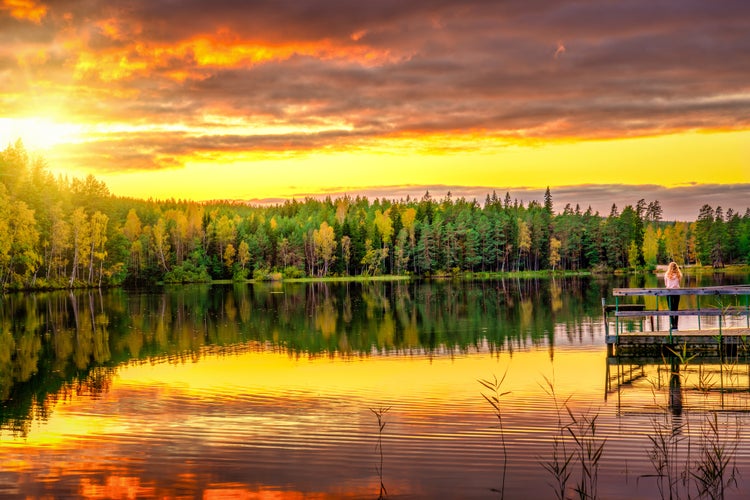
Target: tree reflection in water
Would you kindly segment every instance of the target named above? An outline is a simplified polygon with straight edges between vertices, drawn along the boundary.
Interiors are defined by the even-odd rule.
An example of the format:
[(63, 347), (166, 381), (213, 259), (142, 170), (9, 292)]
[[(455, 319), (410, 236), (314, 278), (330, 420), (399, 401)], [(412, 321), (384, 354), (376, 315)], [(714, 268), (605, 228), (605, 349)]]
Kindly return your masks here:
[[(528, 491), (550, 495), (539, 457), (550, 451), (556, 418), (542, 391), (530, 392), (540, 377), (539, 360), (559, 366), (560, 396), (578, 405), (589, 404), (587, 386), (597, 385), (591, 393), (600, 399), (602, 338), (601, 297), (627, 282), (595, 278), (537, 280), (337, 283), (201, 285), (150, 291), (104, 290), (5, 295), (2, 302), (0, 344), (0, 438), (11, 436), (13, 445), (22, 450), (23, 439), (38, 431), (31, 423), (48, 421), (60, 401), (102, 401), (97, 413), (133, 418), (112, 424), (114, 441), (133, 455), (111, 457), (100, 443), (71, 452), (80, 465), (65, 471), (82, 477), (71, 496), (119, 484), (143, 496), (169, 496), (175, 492), (218, 491), (228, 494), (235, 488), (299, 488), (303, 493), (316, 491), (312, 485), (323, 475), (351, 480), (346, 489), (331, 494), (370, 495), (387, 481), (389, 494), (448, 492), (479, 496), (495, 485), (500, 458), (496, 446), (487, 446), (491, 433), (476, 382), (487, 370), (463, 381), (450, 379), (452, 367), (510, 362), (508, 376), (514, 388), (503, 423), (507, 431), (508, 497)], [(730, 409), (745, 396), (731, 389), (739, 379), (739, 368), (705, 366), (701, 376), (697, 364), (665, 367), (661, 360), (631, 367), (608, 360), (605, 406), (614, 413), (597, 419), (597, 428), (610, 433), (599, 486), (611, 497), (612, 478), (621, 478), (623, 464), (606, 456), (640, 433), (622, 430), (644, 414), (668, 409), (672, 419), (683, 418), (700, 403)], [(234, 362), (225, 355), (257, 364), (265, 359), (242, 354), (255, 352), (303, 362), (294, 366), (292, 392), (281, 397), (254, 391), (252, 379), (225, 395), (221, 391), (232, 379), (216, 381), (216, 394), (176, 390), (183, 381), (168, 383), (156, 377), (134, 387), (119, 388), (118, 400), (106, 400), (117, 378), (130, 366), (175, 367), (174, 373)], [(308, 368), (351, 376), (362, 359), (377, 359), (361, 390), (403, 399), (399, 401), (362, 399), (362, 409), (391, 406), (386, 441), (388, 477), (372, 477), (372, 457), (368, 447), (361, 458), (355, 452), (359, 443), (372, 444), (367, 422), (342, 401), (346, 392), (318, 393), (304, 385)], [(252, 456), (251, 466), (223, 471), (221, 485), (199, 468)], [(167, 489), (157, 472), (147, 474), (149, 456), (164, 462), (173, 481)], [(419, 397), (408, 394), (412, 365), (421, 367)], [(106, 478), (91, 475), (91, 462), (117, 464)], [(462, 479), (486, 474), (489, 482), (468, 491)], [(252, 376), (272, 378), (279, 373), (253, 366)], [(666, 398), (649, 407), (642, 404), (655, 393)], [(618, 484), (625, 498), (638, 486)], [(705, 391), (693, 390), (693, 380), (703, 380)], [(351, 386), (331, 375), (335, 388)], [(103, 424), (84, 419), (72, 410), (85, 426)], [(65, 492), (65, 480), (59, 479), (56, 493)], [(148, 439), (134, 442), (129, 431)], [(589, 363), (597, 375), (585, 377)], [(635, 454), (643, 456), (643, 441)], [(277, 482), (266, 483), (269, 473)]]

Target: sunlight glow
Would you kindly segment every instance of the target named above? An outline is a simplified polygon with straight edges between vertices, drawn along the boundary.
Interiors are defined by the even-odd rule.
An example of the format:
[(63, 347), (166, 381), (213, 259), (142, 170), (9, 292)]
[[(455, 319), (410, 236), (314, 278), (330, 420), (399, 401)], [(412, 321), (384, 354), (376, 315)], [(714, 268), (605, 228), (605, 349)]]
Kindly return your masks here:
[[(503, 388), (512, 392), (514, 398), (526, 398), (536, 393), (545, 378), (553, 382), (558, 393), (565, 396), (574, 394), (581, 399), (588, 399), (602, 391), (600, 365), (591, 361), (591, 357), (601, 357), (599, 352), (569, 352), (551, 362), (548, 351), (526, 352), (523, 364), (515, 364), (509, 355), (473, 354), (455, 357), (417, 357), (408, 362), (398, 357), (380, 357), (332, 360), (327, 358), (292, 358), (285, 353), (251, 352), (234, 355), (204, 355), (200, 363), (178, 364), (165, 363), (132, 365), (120, 367), (111, 388), (103, 397), (106, 401), (115, 401), (133, 391), (141, 391), (148, 386), (154, 393), (152, 397), (178, 398), (185, 397), (198, 401), (210, 394), (243, 397), (249, 394), (262, 394), (271, 398), (305, 397), (335, 400), (341, 394), (361, 399), (364, 406), (378, 400), (383, 402), (407, 400), (417, 395), (430, 403), (430, 412), (451, 411), (451, 403), (458, 401), (470, 402), (481, 412), (486, 403), (481, 396), (477, 379), (500, 378), (507, 372)], [(109, 435), (131, 432), (133, 426), (146, 424), (109, 416), (79, 414), (78, 405), (89, 405), (87, 396), (76, 397), (55, 403), (48, 420), (27, 436), (19, 446), (54, 446), (64, 443), (73, 436), (86, 436), (94, 433)], [(0, 443), (15, 445), (14, 437), (0, 435)], [(201, 418), (194, 414), (184, 418)]]
[[(467, 383), (496, 374), (499, 378), (507, 368), (506, 386), (518, 397), (538, 391), (538, 384), (546, 378), (553, 379), (552, 364), (547, 351), (525, 353), (525, 363), (511, 366), (512, 360), (503, 355), (499, 357), (483, 354), (456, 357), (416, 358), (407, 363), (401, 358), (376, 357), (346, 361), (323, 358), (292, 359), (285, 353), (251, 352), (233, 356), (204, 357), (200, 363), (185, 367), (168, 364), (132, 365), (120, 370), (117, 383), (136, 387), (162, 384), (196, 397), (210, 393), (220, 386), (223, 393), (281, 395), (293, 390), (312, 395), (334, 397), (340, 393), (366, 398), (404, 398), (417, 393), (430, 395), (430, 399), (440, 407), (455, 399), (475, 400), (480, 408), (485, 404), (481, 397), (477, 398), (479, 388)], [(589, 359), (601, 353), (577, 353), (571, 352), (554, 360), (560, 374), (572, 374), (568, 378), (558, 377), (555, 383), (560, 393), (595, 394), (601, 391), (601, 369)], [(426, 371), (430, 372), (430, 377), (418, 376)]]
[(55, 146), (79, 141), (84, 127), (67, 123), (61, 123), (48, 118), (20, 118), (14, 119), (0, 118), (0, 137), (11, 143), (21, 139), (26, 148), (33, 149), (47, 150)]

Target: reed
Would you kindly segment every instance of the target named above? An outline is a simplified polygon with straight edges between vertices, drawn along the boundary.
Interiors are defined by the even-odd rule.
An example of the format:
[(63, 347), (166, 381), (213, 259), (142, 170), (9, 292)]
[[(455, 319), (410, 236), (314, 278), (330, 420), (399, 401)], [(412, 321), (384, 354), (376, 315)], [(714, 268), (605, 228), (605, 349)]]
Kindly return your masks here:
[(707, 373), (705, 369), (701, 366), (699, 366), (698, 373), (698, 378), (697, 387), (698, 391), (702, 393), (704, 397), (708, 396), (717, 384), (716, 380), (714, 375)]
[[(641, 477), (655, 477), (661, 499), (678, 500), (682, 498), (700, 498), (723, 499), (727, 489), (738, 485), (738, 472), (735, 463), (742, 430), (741, 422), (738, 418), (734, 426), (720, 425), (716, 412), (701, 418), (697, 431), (693, 422), (699, 414), (682, 414), (681, 394), (688, 363), (694, 358), (686, 355), (685, 351), (673, 350), (674, 355), (668, 360), (664, 358), (664, 363), (670, 370), (670, 403), (660, 416), (652, 418), (652, 433), (649, 437), (652, 446), (647, 453), (656, 474)], [(699, 367), (696, 389), (706, 397), (717, 388), (715, 377)], [(728, 370), (731, 377), (736, 367), (730, 364)], [(681, 402), (677, 410), (673, 402), (677, 399)], [(723, 390), (723, 375), (720, 390)], [(670, 409), (672, 419), (670, 423)]]
[(501, 498), (504, 497), (507, 466), (507, 449), (505, 440), (500, 399), (511, 391), (502, 391), (501, 388), (507, 374), (507, 369), (499, 381), (494, 374), (492, 380), (486, 379), (479, 379), (478, 382), (488, 390), (489, 394), (482, 393), (483, 397), (492, 407), (497, 418), (503, 456), (503, 464), (501, 478), (501, 485), (499, 489), (490, 489), (494, 492), (499, 493)]
[[(581, 500), (594, 499), (598, 497), (598, 479), (599, 469), (607, 439), (597, 435), (597, 425), (598, 413), (593, 414), (586, 412), (576, 416), (568, 405), (571, 396), (562, 401), (558, 398), (554, 385), (554, 381), (544, 376), (545, 385), (540, 385), (547, 395), (551, 396), (557, 417), (557, 430), (552, 439), (553, 446), (551, 460), (540, 463), (553, 476), (553, 481), (550, 485), (553, 489), (555, 496), (558, 500), (564, 500), (568, 498), (568, 485), (576, 465), (580, 467), (580, 476), (574, 490)], [(568, 422), (563, 422), (563, 415), (567, 415)]]
[(553, 380), (543, 376), (546, 385), (539, 384), (543, 391), (552, 399), (557, 419), (557, 430), (552, 437), (552, 451), (550, 460), (540, 462), (544, 468), (552, 477), (553, 482), (549, 483), (553, 490), (557, 500), (565, 500), (568, 482), (572, 473), (572, 461), (574, 457), (574, 452), (567, 449), (566, 440), (566, 430), (567, 426), (563, 424), (563, 411), (567, 406), (570, 396), (561, 402), (556, 393)]
[(383, 472), (384, 456), (382, 442), (383, 432), (386, 425), (385, 415), (392, 407), (380, 407), (378, 408), (369, 408), (370, 410), (376, 417), (378, 426), (378, 436), (376, 446), (376, 450), (379, 454), (379, 464), (376, 465), (376, 469), (379, 478), (380, 486), (378, 499), (383, 499), (387, 497), (387, 492), (383, 480)]
[(717, 413), (713, 413), (702, 421), (699, 443), (699, 457), (693, 465), (693, 469), (690, 473), (694, 483), (699, 498), (723, 499), (727, 488), (738, 485), (737, 479), (738, 473), (735, 463), (736, 453), (740, 438), (740, 430), (741, 426), (738, 420), (735, 429), (735, 435), (729, 436), (720, 430)]
[(680, 452), (683, 443), (687, 443), (687, 421), (682, 419), (682, 407), (683, 391), (682, 387), (684, 368), (694, 358), (687, 355), (687, 348), (684, 344), (681, 349), (667, 348), (671, 356), (662, 355), (663, 364), (669, 375), (668, 385), (669, 389), (667, 405), (659, 402), (657, 395), (661, 390), (662, 384), (660, 373), (656, 381), (650, 379), (653, 400), (656, 406), (662, 410), (661, 414), (651, 417), (650, 421), (652, 433), (648, 436), (651, 446), (647, 451), (647, 455), (654, 470), (654, 474), (646, 474), (639, 476), (638, 480), (646, 478), (654, 478), (661, 499), (675, 500), (680, 498), (680, 492), (684, 490), (685, 480), (685, 465), (679, 460)]
[(575, 489), (581, 500), (598, 498), (598, 475), (600, 463), (607, 439), (596, 436), (596, 422), (598, 414), (591, 415), (584, 413), (576, 417), (570, 409), (566, 407), (572, 423), (566, 427), (575, 444), (576, 453), (581, 470), (580, 480)]
[[(742, 422), (738, 417), (734, 426), (721, 423), (715, 411), (701, 418), (699, 427), (695, 426), (697, 414), (682, 413), (683, 384), (689, 375), (688, 366), (696, 356), (688, 353), (686, 347), (682, 345), (663, 358), (669, 374), (669, 403), (657, 401), (657, 393), (663, 394), (662, 375), (652, 382), (654, 402), (664, 411), (651, 419), (650, 448), (646, 451), (655, 473), (642, 475), (638, 479), (655, 478), (660, 498), (673, 500), (699, 498), (724, 499), (728, 489), (738, 487), (739, 475), (736, 459), (742, 434)], [(577, 415), (570, 407), (570, 397), (562, 399), (555, 390), (554, 375), (551, 379), (543, 375), (544, 383), (539, 385), (551, 399), (557, 418), (557, 429), (552, 438), (552, 451), (549, 459), (540, 459), (540, 464), (553, 479), (549, 484), (557, 500), (565, 500), (575, 497), (586, 500), (598, 498), (598, 476), (608, 438), (602, 436), (597, 424), (599, 413), (590, 410)], [(503, 469), (500, 489), (491, 489), (504, 497), (508, 457), (504, 433), (501, 398), (511, 392), (501, 390), (507, 372), (500, 378), (478, 380), (487, 391), (481, 394), (492, 407), (498, 422), (503, 455)], [(699, 368), (695, 387), (705, 395), (724, 387), (715, 380), (715, 375)], [(734, 376), (736, 365), (729, 364), (728, 368), (729, 376)], [(576, 476), (578, 480), (574, 486), (570, 484)]]
[(655, 471), (655, 475), (645, 475), (640, 477), (652, 477), (656, 479), (657, 488), (662, 499), (679, 499), (685, 483), (684, 466), (678, 459), (681, 444), (687, 439), (683, 433), (686, 423), (682, 423), (676, 426), (668, 421), (667, 412), (661, 419), (657, 417), (652, 418), (652, 434), (648, 436), (652, 446), (648, 452), (648, 457)]
[[(698, 353), (689, 354), (688, 349), (687, 342), (685, 342), (678, 348), (680, 349), (675, 349), (669, 346), (666, 347), (670, 354), (672, 359), (677, 361), (680, 366), (687, 367), (690, 362), (698, 356)], [(662, 356), (662, 358), (666, 366), (667, 362), (666, 357)]]

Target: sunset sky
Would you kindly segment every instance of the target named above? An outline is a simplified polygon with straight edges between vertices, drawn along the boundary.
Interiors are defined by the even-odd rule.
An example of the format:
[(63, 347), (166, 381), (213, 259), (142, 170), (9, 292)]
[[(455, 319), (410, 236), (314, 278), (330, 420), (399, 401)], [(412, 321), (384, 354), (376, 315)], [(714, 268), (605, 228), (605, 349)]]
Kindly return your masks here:
[(0, 0), (0, 149), (20, 138), (28, 149), (45, 157), (51, 171), (80, 177), (92, 173), (118, 195), (149, 198), (276, 200), (309, 196), (355, 194), (396, 199), (425, 194), (483, 199), (493, 191), (526, 201), (540, 198), (546, 186), (551, 188), (556, 211), (571, 201), (608, 213), (611, 204), (634, 204), (638, 199), (661, 200), (665, 218), (694, 219), (703, 203), (744, 212), (750, 202), (750, 3), (745, 0), (510, 1), (378, 0), (363, 2), (336, 0), (183, 0)]

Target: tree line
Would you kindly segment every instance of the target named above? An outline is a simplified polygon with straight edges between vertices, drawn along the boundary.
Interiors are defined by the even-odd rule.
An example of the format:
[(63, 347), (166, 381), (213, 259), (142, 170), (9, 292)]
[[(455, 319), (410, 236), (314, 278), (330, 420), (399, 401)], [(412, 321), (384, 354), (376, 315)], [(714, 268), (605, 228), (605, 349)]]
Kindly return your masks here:
[(614, 204), (607, 216), (571, 204), (556, 212), (549, 188), (542, 201), (521, 202), (506, 195), (488, 194), (483, 202), (452, 197), (450, 192), (438, 200), (427, 191), (421, 198), (394, 200), (345, 196), (338, 198), (291, 200), (271, 206), (223, 202), (202, 203), (186, 200), (145, 200), (112, 196), (106, 185), (90, 175), (83, 180), (51, 175), (43, 159), (29, 155), (20, 141), (0, 152), (0, 283), (4, 289), (81, 287), (166, 282), (197, 282), (221, 279), (272, 279), (306, 277), (398, 275), (423, 276), (539, 270), (580, 270), (645, 269), (673, 260), (681, 264), (723, 265), (750, 262), (750, 207), (744, 213), (704, 205), (693, 222), (663, 221), (660, 202), (640, 200), (619, 210)]

